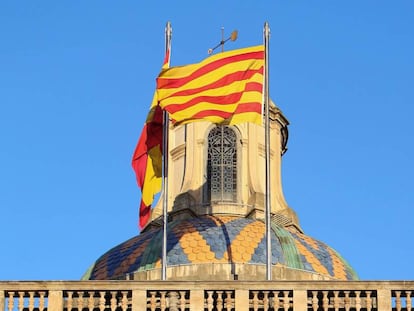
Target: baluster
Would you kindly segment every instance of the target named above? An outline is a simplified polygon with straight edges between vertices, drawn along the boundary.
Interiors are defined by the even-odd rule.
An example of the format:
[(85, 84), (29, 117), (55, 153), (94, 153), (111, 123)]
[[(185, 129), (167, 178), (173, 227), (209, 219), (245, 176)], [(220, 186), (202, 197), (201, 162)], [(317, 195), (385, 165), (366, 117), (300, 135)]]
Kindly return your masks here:
[(207, 299), (207, 307), (208, 311), (212, 311), (213, 309), (213, 304), (214, 300), (212, 296), (213, 296), (213, 291), (207, 291), (208, 296)]
[(361, 296), (360, 298), (361, 291), (355, 291), (356, 298), (355, 299), (355, 305), (356, 311), (360, 311), (361, 307)]
[(290, 306), (290, 304), (289, 291), (284, 291), (283, 294), (284, 292), (283, 301), (284, 299), (283, 306), (285, 311), (288, 311)]
[(253, 305), (253, 311), (257, 311), (258, 309), (259, 302), (258, 295), (258, 291), (252, 291), (253, 295), (253, 301), (252, 299)]
[(185, 294), (186, 296), (186, 291), (180, 291), (180, 311), (184, 311), (186, 306), (186, 301)]
[(412, 307), (411, 296), (411, 291), (407, 291), (405, 292), (406, 294), (406, 305), (407, 311), (411, 311)]
[(83, 298), (83, 294), (85, 294), (81, 291), (78, 291), (77, 293), (78, 299), (77, 303), (78, 309), (78, 311), (82, 311), (83, 309), (84, 303)]
[(312, 307), (313, 311), (317, 311), (318, 310), (318, 306), (319, 302), (318, 297), (317, 298), (318, 292), (316, 291), (312, 291)]
[(39, 311), (44, 311), (45, 305), (45, 298), (46, 292), (44, 291), (40, 291), (38, 292), (39, 294)]
[(106, 301), (105, 296), (106, 292), (102, 291), (100, 291), (99, 294), (99, 309), (100, 311), (104, 311), (106, 306)]
[(117, 291), (111, 291), (110, 294), (111, 294), (110, 305), (112, 311), (115, 311), (117, 306), (117, 300), (116, 295), (117, 297)]
[(350, 295), (349, 297), (350, 291), (344, 291), (345, 296), (344, 299), (344, 303), (345, 311), (349, 311), (351, 306), (349, 305), (351, 304), (350, 299)]
[(14, 296), (15, 292), (8, 292), (8, 311), (13, 311), (14, 307)]
[(128, 307), (128, 296), (127, 298), (128, 292), (126, 291), (122, 291), (121, 307), (123, 311), (126, 311)]
[(150, 300), (150, 305), (151, 311), (155, 311), (156, 309), (156, 293), (155, 291), (151, 291), (150, 294), (151, 295)]
[(29, 300), (28, 309), (29, 311), (33, 311), (34, 307), (34, 293), (35, 292), (31, 291), (29, 293)]
[(231, 291), (226, 291), (225, 306), (225, 308), (227, 311), (232, 310), (233, 306), (233, 301), (232, 296), (231, 298), (233, 292)]
[(279, 309), (280, 305), (279, 293), (281, 292), (277, 291), (273, 291), (273, 298), (271, 299), (269, 299), (270, 308), (274, 308), (275, 311)]
[(323, 292), (323, 297), (322, 301), (323, 305), (323, 309), (324, 311), (328, 311), (329, 307), (328, 291), (323, 291), (322, 294)]
[(24, 296), (25, 292), (23, 291), (19, 291), (21, 292), (18, 292), (19, 297), (18, 300), (18, 310), (21, 311), (23, 310), (24, 306)]
[(263, 291), (263, 296), (264, 294), (263, 301), (263, 307), (264, 311), (268, 311), (269, 307), (269, 299), (268, 294), (269, 296), (269, 291)]
[(87, 305), (89, 311), (93, 311), (94, 307), (94, 293), (93, 291), (89, 291), (88, 294), (89, 295)]
[(67, 291), (67, 310), (70, 311), (71, 311), (73, 304), (73, 292), (71, 291)]
[(339, 291), (335, 291), (333, 292), (334, 296), (333, 301), (335, 311), (339, 311), (339, 307), (340, 303), (339, 298)]
[(217, 311), (222, 311), (223, 307), (223, 296), (222, 298), (223, 291), (216, 291), (217, 295), (217, 299), (216, 304)]
[(168, 299), (169, 303), (168, 303), (170, 311), (178, 311), (178, 295), (176, 291), (172, 291), (168, 293)]
[(366, 291), (366, 307), (367, 311), (371, 311), (372, 309), (372, 302), (371, 293), (373, 292), (369, 291)]
[(160, 291), (161, 296), (160, 299), (160, 305), (161, 311), (165, 311), (166, 307), (166, 291)]
[(395, 307), (396, 311), (401, 311), (401, 292), (399, 291), (395, 291)]

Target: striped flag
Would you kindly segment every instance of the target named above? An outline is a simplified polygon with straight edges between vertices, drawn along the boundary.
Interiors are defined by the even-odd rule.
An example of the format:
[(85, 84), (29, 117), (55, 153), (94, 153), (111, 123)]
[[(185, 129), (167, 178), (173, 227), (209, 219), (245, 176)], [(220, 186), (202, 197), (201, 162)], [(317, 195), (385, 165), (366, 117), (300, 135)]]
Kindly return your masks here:
[(264, 75), (264, 46), (260, 45), (216, 54), (207, 58), (200, 63), (176, 67), (172, 67), (162, 71), (157, 79), (157, 94), (159, 105), (168, 112), (173, 124), (182, 124), (199, 120), (206, 120), (216, 123), (234, 124), (244, 122), (250, 122), (262, 124), (262, 110)]
[(132, 162), (132, 166), (135, 172), (138, 185), (141, 189), (141, 201), (139, 211), (139, 227), (142, 229), (147, 223), (150, 217), (152, 204), (155, 196), (161, 190), (162, 182), (162, 146), (163, 124), (163, 114), (154, 94), (154, 98), (150, 110), (150, 112), (145, 123), (139, 140), (133, 155)]
[[(151, 213), (151, 208), (155, 195), (160, 192), (162, 185), (162, 151), (163, 129), (163, 112), (161, 108), (158, 104), (156, 93), (155, 92), (150, 109), (140, 137), (134, 152), (132, 159), (132, 166), (135, 172), (138, 185), (141, 189), (141, 200), (139, 212), (139, 227), (142, 229), (149, 221)], [(168, 68), (169, 64), (170, 49), (167, 49), (162, 69)]]

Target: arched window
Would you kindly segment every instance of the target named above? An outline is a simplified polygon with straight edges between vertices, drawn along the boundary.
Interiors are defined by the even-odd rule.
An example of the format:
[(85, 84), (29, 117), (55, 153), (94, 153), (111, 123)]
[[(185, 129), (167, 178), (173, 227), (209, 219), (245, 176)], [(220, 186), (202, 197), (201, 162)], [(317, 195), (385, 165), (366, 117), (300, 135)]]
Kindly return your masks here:
[(208, 149), (207, 172), (207, 189), (209, 201), (228, 202), (237, 202), (237, 137), (235, 132), (229, 126), (217, 126), (211, 130), (208, 136)]

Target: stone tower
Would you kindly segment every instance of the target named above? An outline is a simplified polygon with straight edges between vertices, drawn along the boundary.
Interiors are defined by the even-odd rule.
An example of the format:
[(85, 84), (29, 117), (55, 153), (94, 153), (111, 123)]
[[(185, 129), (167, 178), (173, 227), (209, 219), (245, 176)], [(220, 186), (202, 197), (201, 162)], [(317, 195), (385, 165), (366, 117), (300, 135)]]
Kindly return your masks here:
[[(266, 270), (266, 245), (264, 215), (265, 205), (265, 127), (250, 123), (231, 126), (222, 125), (218, 126), (209, 122), (195, 122), (188, 124), (169, 128), (168, 176), (167, 272), (167, 280), (265, 280)], [(270, 161), (272, 273), (272, 280), (357, 280), (357, 275), (344, 259), (331, 247), (304, 234), (296, 214), (285, 201), (281, 181), (281, 159), (286, 150), (288, 135), (288, 121), (272, 102), (270, 118)], [(90, 280), (115, 279), (157, 280), (161, 278), (162, 231), (162, 199), (152, 210), (151, 220), (140, 234), (113, 248), (104, 254), (88, 269), (83, 278)]]

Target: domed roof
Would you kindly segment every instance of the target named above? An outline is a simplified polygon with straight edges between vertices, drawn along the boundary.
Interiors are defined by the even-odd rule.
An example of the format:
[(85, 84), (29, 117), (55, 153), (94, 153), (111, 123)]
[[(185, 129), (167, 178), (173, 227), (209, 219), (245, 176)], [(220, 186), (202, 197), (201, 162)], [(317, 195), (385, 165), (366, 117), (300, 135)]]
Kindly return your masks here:
[[(167, 266), (193, 265), (209, 263), (225, 263), (261, 265), (266, 264), (266, 249), (265, 226), (263, 221), (254, 219), (232, 216), (199, 216), (199, 217), (183, 220), (176, 220), (168, 224), (167, 241)], [(340, 280), (356, 280), (357, 276), (355, 272), (339, 254), (324, 243), (303, 234), (295, 230), (272, 223), (271, 229), (272, 257), (272, 265), (280, 266), (309, 272)], [(110, 250), (102, 256), (92, 265), (83, 278), (93, 280), (121, 279), (132, 273), (160, 268), (161, 264), (162, 242), (162, 228), (150, 227), (147, 230)]]

